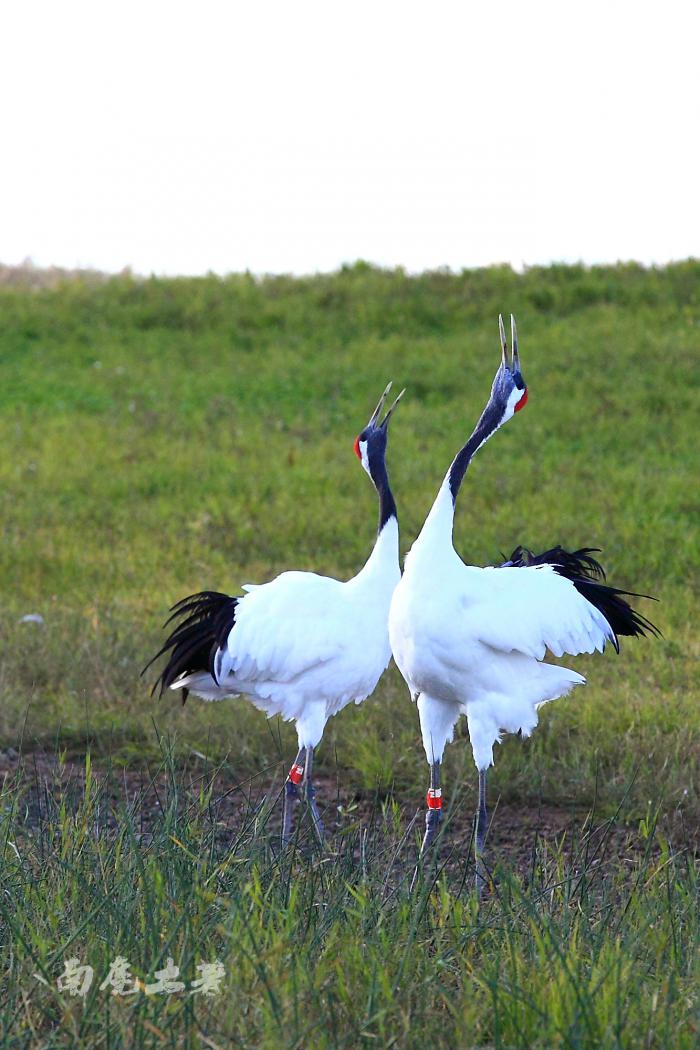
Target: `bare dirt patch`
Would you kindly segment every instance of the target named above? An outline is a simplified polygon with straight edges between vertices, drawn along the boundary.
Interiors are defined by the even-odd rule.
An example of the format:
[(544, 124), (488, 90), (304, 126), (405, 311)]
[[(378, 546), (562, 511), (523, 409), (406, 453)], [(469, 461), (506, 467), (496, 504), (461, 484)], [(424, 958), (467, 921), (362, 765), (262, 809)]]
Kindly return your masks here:
[[(161, 770), (96, 765), (90, 771), (98, 802), (95, 812), (96, 829), (103, 834), (117, 831), (126, 811), (130, 812), (136, 835), (147, 844), (168, 810), (175, 806), (180, 817), (202, 815), (201, 792), (211, 786), (211, 795), (203, 814), (223, 848), (265, 816), (259, 827), (276, 847), (280, 830), (282, 782), (260, 776), (236, 778), (230, 771), (183, 767), (173, 775)], [(494, 868), (503, 863), (526, 877), (550, 857), (553, 870), (560, 859), (592, 869), (615, 861), (632, 865), (642, 852), (658, 855), (662, 846), (640, 835), (638, 825), (601, 818), (582, 808), (502, 803), (494, 799), (488, 841), (489, 857)], [(404, 865), (413, 865), (424, 824), (424, 809), (412, 799), (399, 799), (400, 816), (390, 815), (383, 801), (355, 791), (345, 793), (334, 777), (317, 778), (317, 798), (326, 828), (326, 850), (331, 854), (350, 848), (360, 861), (363, 835), (382, 837), (393, 847), (400, 842)], [(10, 791), (22, 829), (30, 835), (53, 818), (63, 802), (70, 811), (79, 807), (85, 797), (86, 761), (60, 761), (51, 753), (33, 752), (22, 755), (10, 749), (0, 752), (0, 784)], [(449, 869), (463, 867), (472, 855), (473, 814), (466, 808), (455, 807), (446, 813), (440, 851), (442, 863)], [(686, 827), (678, 811), (664, 820), (663, 833), (675, 853), (684, 850), (696, 854), (699, 846), (697, 829)], [(299, 842), (308, 841), (310, 831), (303, 805), (297, 806), (297, 818), (305, 832)]]

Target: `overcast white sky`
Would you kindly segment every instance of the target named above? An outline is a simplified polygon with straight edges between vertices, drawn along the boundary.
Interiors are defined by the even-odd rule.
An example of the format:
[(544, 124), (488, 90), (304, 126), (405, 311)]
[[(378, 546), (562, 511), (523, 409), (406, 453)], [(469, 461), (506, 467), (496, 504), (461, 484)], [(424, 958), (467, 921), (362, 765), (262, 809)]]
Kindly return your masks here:
[(700, 5), (696, 2), (436, 2), (207, 2), (66, 1), (5, 5), (0, 28), (0, 85), (3, 101), (0, 177), (0, 262), (17, 263), (29, 256), (38, 264), (161, 273), (317, 271), (359, 258), (415, 270), (509, 262), (516, 266), (559, 260), (660, 262), (700, 254), (698, 199), (700, 147)]

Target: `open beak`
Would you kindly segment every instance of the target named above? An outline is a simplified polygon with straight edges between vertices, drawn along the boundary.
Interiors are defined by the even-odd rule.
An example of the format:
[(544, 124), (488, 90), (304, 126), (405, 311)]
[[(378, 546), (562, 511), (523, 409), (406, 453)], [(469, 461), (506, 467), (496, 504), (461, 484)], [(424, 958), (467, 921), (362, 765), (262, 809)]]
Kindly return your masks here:
[(377, 420), (379, 417), (385, 403), (392, 384), (391, 380), (387, 385), (368, 423), (368, 426), (372, 426), (376, 425)]
[(511, 339), (512, 353), (509, 360), (508, 345), (502, 315), (499, 314), (499, 330), (502, 352), (502, 366), (514, 373), (520, 371), (520, 361), (519, 356), (517, 330), (514, 316), (511, 312)]
[(390, 417), (404, 393), (406, 392), (404, 388), (391, 405), (383, 419), (380, 423), (377, 422), (383, 410), (387, 397), (393, 382), (389, 382), (381, 397), (379, 402), (369, 421), (368, 426), (376, 426), (379, 428), (385, 428)]
[(394, 410), (398, 404), (402, 397), (405, 392), (405, 387), (399, 394), (394, 401), (388, 410), (385, 416), (383, 422), (379, 425), (383, 428), (386, 428), (389, 420)]

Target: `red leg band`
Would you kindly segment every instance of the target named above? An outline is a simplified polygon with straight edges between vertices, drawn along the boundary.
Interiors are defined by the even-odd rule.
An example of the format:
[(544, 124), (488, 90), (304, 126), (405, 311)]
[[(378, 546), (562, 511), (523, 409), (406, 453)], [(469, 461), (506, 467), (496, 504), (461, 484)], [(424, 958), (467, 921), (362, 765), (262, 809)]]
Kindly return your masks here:
[(426, 800), (428, 809), (439, 810), (442, 808), (442, 792), (440, 788), (435, 789), (429, 788), (427, 793)]
[(304, 771), (304, 766), (297, 764), (293, 764), (290, 769), (288, 776), (289, 780), (296, 785), (300, 784), (302, 782)]

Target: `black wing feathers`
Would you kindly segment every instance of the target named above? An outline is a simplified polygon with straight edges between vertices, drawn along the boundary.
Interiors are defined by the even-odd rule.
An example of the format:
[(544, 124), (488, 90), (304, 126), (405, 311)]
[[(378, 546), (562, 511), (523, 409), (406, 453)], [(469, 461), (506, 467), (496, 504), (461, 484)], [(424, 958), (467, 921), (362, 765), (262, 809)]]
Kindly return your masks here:
[[(163, 646), (147, 665), (144, 672), (160, 657), (169, 652), (169, 659), (154, 684), (151, 695), (158, 691), (159, 696), (181, 676), (204, 671), (214, 676), (214, 658), (217, 650), (223, 647), (235, 622), (235, 612), (238, 599), (219, 592), (206, 591), (183, 598), (171, 608), (171, 615), (164, 625), (166, 627), (174, 621), (179, 621), (168, 637)], [(183, 687), (183, 704), (189, 691)]]
[(599, 552), (600, 548), (581, 548), (571, 553), (558, 545), (537, 556), (526, 548), (519, 546), (512, 553), (509, 563), (519, 567), (524, 566), (543, 564), (551, 564), (563, 575), (571, 579), (579, 576), (583, 577), (605, 579), (605, 573), (601, 565), (592, 555)]
[[(520, 546), (515, 549), (506, 565), (518, 567), (548, 564), (558, 573), (571, 581), (578, 592), (603, 614), (616, 636), (641, 636), (648, 634), (660, 636), (660, 631), (651, 621), (631, 607), (624, 597), (651, 597), (615, 588), (602, 582), (606, 577), (602, 566), (592, 555), (598, 552), (599, 548), (582, 548), (571, 553), (558, 546), (538, 555)], [(614, 642), (615, 648), (619, 651), (618, 643)]]

